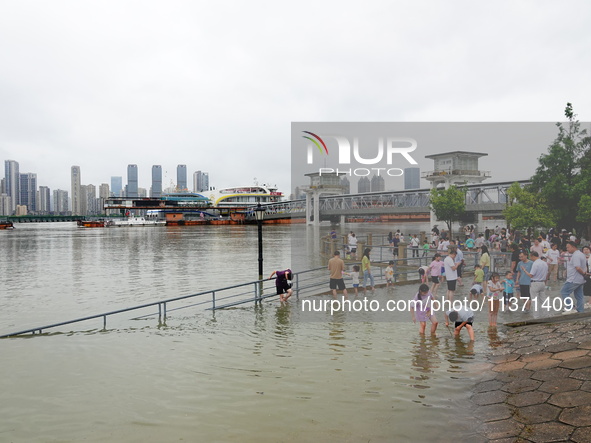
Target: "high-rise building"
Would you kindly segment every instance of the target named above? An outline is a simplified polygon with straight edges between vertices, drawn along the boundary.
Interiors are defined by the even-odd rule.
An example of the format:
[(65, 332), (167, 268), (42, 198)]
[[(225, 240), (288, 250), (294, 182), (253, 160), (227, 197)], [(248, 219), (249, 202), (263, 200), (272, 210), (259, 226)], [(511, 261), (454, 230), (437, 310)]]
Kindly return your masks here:
[(37, 212), (41, 214), (48, 214), (50, 211), (50, 195), (51, 195), (49, 187), (45, 186), (39, 186), (37, 202)]
[(37, 211), (37, 174), (33, 173), (25, 173), (20, 175), (20, 204), (26, 206), (28, 213), (35, 212)]
[(372, 192), (386, 191), (385, 190), (385, 181), (382, 175), (374, 175), (371, 179), (370, 183), (371, 191)]
[(410, 168), (404, 168), (404, 190), (419, 189), (420, 187), (420, 168), (416, 167)]
[(0, 194), (6, 194), (6, 180), (7, 179), (4, 178), (0, 179)]
[(345, 176), (344, 175), (341, 179), (341, 184), (343, 192), (343, 194), (350, 194), (350, 183), (349, 179)]
[(96, 215), (100, 213), (99, 208), (98, 201), (96, 193), (96, 187), (91, 184), (85, 186), (86, 190), (86, 196), (87, 208), (86, 215)]
[(68, 192), (64, 190), (58, 190), (53, 190), (53, 205), (52, 210), (55, 214), (60, 215), (67, 215), (69, 211), (68, 208)]
[(120, 176), (112, 176), (111, 179), (111, 192), (113, 197), (122, 197), (122, 187), (123, 189), (122, 181), (122, 177)]
[(3, 193), (1, 194), (0, 195), (0, 215), (12, 215), (13, 211), (12, 212), (11, 197), (6, 194), (7, 193)]
[(81, 196), (81, 172), (79, 166), (71, 166), (71, 182), (72, 214), (75, 215), (82, 215)]
[(141, 198), (146, 198), (148, 195), (147, 189), (145, 188), (140, 188), (142, 187), (138, 188), (138, 197)]
[(20, 182), (19, 165), (17, 161), (11, 160), (5, 160), (5, 183), (6, 193), (11, 199), (11, 212), (16, 212), (16, 207), (20, 202)]
[(209, 190), (209, 176), (207, 172), (197, 171), (193, 175), (193, 188), (194, 192), (198, 193), (199, 192), (203, 192)]
[(371, 188), (370, 180), (367, 177), (363, 176), (358, 181), (358, 193), (363, 193), (370, 192)]
[(77, 215), (81, 215), (85, 216), (88, 215), (88, 190), (86, 185), (81, 185), (80, 188), (80, 196), (79, 200), (80, 204), (80, 213)]
[(178, 165), (177, 168), (177, 191), (181, 192), (185, 192), (188, 191), (187, 184), (187, 169), (186, 165)]
[(127, 168), (127, 178), (126, 197), (137, 198), (138, 196), (138, 170), (137, 165), (133, 164), (129, 164)]
[(152, 176), (151, 197), (156, 198), (160, 198), (162, 195), (162, 169), (161, 165), (152, 165)]

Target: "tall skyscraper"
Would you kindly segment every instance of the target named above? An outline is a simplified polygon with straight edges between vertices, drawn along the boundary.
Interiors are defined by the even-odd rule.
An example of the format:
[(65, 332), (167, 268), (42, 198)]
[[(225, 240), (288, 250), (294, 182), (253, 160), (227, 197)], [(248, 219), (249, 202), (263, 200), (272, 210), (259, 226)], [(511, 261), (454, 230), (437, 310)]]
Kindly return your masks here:
[(80, 205), (80, 213), (77, 215), (84, 215), (84, 216), (88, 215), (88, 193), (87, 186), (85, 185), (81, 185), (80, 188), (80, 195), (79, 199)]
[(91, 215), (95, 215), (100, 213), (98, 205), (98, 201), (96, 193), (96, 187), (91, 184), (85, 186), (86, 190), (86, 194), (87, 210), (86, 214)]
[(137, 165), (133, 164), (129, 164), (127, 168), (127, 189), (126, 187), (127, 192), (126, 197), (137, 198), (138, 196), (138, 170)]
[(200, 171), (196, 171), (193, 175), (193, 188), (194, 192), (203, 192), (209, 190), (209, 178), (208, 173)]
[(50, 195), (51, 195), (49, 187), (45, 186), (39, 186), (37, 202), (37, 209), (38, 213), (43, 214), (48, 214), (50, 211)]
[(187, 169), (186, 165), (178, 165), (177, 168), (177, 190), (180, 192), (186, 191), (188, 190), (187, 185)]
[(416, 189), (420, 189), (420, 168), (416, 167), (410, 168), (404, 168), (404, 190)]
[(68, 192), (64, 190), (58, 190), (53, 190), (53, 212), (58, 215), (65, 215), (69, 212), (68, 207)]
[(11, 199), (11, 211), (15, 212), (17, 206), (20, 202), (20, 182), (19, 165), (17, 161), (11, 160), (5, 160), (5, 181), (6, 193)]
[(111, 179), (111, 188), (112, 196), (115, 197), (122, 197), (122, 187), (123, 189), (122, 181), (122, 177), (120, 176), (112, 176)]
[(370, 192), (371, 188), (370, 180), (365, 176), (362, 176), (358, 181), (358, 193), (363, 193)]
[(7, 193), (3, 193), (1, 194), (0, 195), (0, 215), (12, 215), (13, 211), (12, 212), (11, 197), (6, 194)]
[(79, 166), (71, 166), (71, 187), (72, 209), (72, 215), (82, 215), (81, 196), (81, 172)]
[(20, 204), (26, 206), (28, 213), (35, 212), (37, 211), (37, 174), (33, 173), (25, 173), (20, 175)]
[(377, 174), (372, 177), (370, 182), (371, 192), (375, 192), (384, 191), (385, 189), (385, 181), (383, 177), (384, 176), (378, 175)]
[(152, 178), (151, 197), (156, 198), (160, 198), (162, 195), (162, 169), (161, 165), (152, 165)]

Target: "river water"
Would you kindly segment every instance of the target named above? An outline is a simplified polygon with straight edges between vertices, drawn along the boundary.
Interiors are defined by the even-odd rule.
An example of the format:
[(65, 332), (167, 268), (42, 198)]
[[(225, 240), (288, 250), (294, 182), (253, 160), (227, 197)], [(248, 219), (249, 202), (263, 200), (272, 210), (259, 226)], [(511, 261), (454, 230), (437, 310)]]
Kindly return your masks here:
[[(271, 299), (259, 307), (249, 305), (214, 312), (199, 310), (177, 311), (163, 324), (152, 318), (134, 322), (125, 317), (103, 331), (101, 324), (70, 325), (56, 333), (0, 340), (2, 371), (0, 387), (0, 442), (165, 442), (180, 441), (233, 442), (321, 441), (332, 442), (448, 441), (470, 437), (476, 424), (470, 417), (470, 390), (486, 368), (484, 356), (499, 338), (486, 336), (486, 316), (476, 328), (478, 336), (475, 344), (452, 339), (442, 323), (437, 338), (422, 338), (406, 313), (390, 321), (350, 321), (346, 313), (326, 317), (326, 321), (309, 322), (300, 309), (302, 301), (293, 299), (286, 307)], [(14, 231), (0, 233), (1, 256), (0, 277), (0, 334), (257, 279), (257, 226), (203, 226), (168, 228), (79, 229), (72, 223), (18, 225)], [(322, 259), (315, 254), (319, 235), (326, 234), (328, 227), (315, 229), (301, 225), (264, 226), (266, 277), (275, 269), (305, 269), (322, 265)], [(393, 229), (383, 224), (347, 225), (342, 231), (383, 234)], [(378, 288), (372, 298), (413, 297), (416, 286), (399, 286), (392, 293)], [(427, 230), (428, 226), (416, 224), (403, 229)]]

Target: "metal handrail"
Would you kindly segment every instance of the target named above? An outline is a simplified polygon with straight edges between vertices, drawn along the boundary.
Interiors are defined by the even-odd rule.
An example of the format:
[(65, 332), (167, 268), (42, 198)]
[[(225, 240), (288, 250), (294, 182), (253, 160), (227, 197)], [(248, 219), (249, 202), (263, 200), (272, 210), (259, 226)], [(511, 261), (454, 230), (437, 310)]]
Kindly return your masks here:
[[(95, 319), (103, 318), (103, 329), (106, 329), (107, 317), (123, 313), (158, 306), (158, 312), (143, 315), (132, 318), (132, 320), (156, 316), (166, 319), (167, 313), (192, 307), (210, 304), (207, 310), (217, 310), (252, 302), (259, 303), (269, 298), (276, 296), (275, 292), (265, 294), (264, 283), (275, 280), (274, 278), (260, 281), (254, 281), (167, 299), (106, 312), (98, 314), (32, 328), (0, 335), (0, 338), (7, 338), (27, 334), (41, 334), (44, 330)], [(324, 294), (329, 292), (325, 266), (293, 273), (293, 289), (295, 296)], [(418, 277), (417, 265), (428, 264), (430, 257), (416, 257), (394, 259), (395, 265), (394, 281), (412, 281), (416, 279), (407, 277), (413, 274)], [(198, 302), (169, 309), (167, 305), (172, 303), (208, 295), (212, 298)], [(385, 283), (384, 266), (374, 266), (374, 277), (378, 283)], [(253, 289), (234, 294), (219, 296), (220, 293), (249, 286)], [(385, 264), (389, 260), (374, 260), (374, 265)], [(492, 256), (503, 257), (505, 262), (507, 258), (505, 254), (493, 253)], [(413, 266), (406, 270), (399, 269), (402, 265)], [(478, 254), (474, 254), (474, 263), (477, 263)], [(243, 298), (246, 294), (253, 294), (253, 297)], [(348, 267), (359, 263), (347, 263)], [(377, 248), (390, 248), (387, 246), (377, 246)], [(471, 267), (466, 259), (467, 268)], [(221, 301), (229, 301), (226, 303), (218, 304)], [(467, 256), (472, 255), (465, 252)], [(319, 291), (322, 286), (323, 290)]]

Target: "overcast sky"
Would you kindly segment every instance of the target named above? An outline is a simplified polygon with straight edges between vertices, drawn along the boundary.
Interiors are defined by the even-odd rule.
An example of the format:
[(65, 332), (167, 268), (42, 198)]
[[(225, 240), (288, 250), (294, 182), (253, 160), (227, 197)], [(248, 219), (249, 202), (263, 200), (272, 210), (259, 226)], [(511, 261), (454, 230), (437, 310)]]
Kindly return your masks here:
[[(210, 172), (210, 184), (220, 187), (252, 184), (256, 180), (277, 185), (288, 194), (290, 182), (290, 122), (335, 121), (562, 121), (565, 102), (571, 102), (581, 121), (591, 121), (591, 31), (591, 3), (587, 1), (474, 2), (314, 1), (281, 2), (241, 1), (18, 1), (0, 0), (0, 160), (18, 160), (21, 172), (37, 172), (39, 185), (70, 190), (70, 166), (80, 165), (83, 184), (110, 183), (110, 176), (126, 176), (127, 163), (139, 165), (139, 186), (149, 188), (151, 165), (160, 164), (165, 172), (165, 186), (176, 179), (176, 164), (186, 164), (190, 175), (197, 169)], [(507, 164), (516, 179), (528, 178), (535, 169), (537, 157), (548, 148), (542, 145), (537, 153), (493, 152), (516, 160)], [(419, 167), (432, 170), (433, 162), (420, 156)]]

